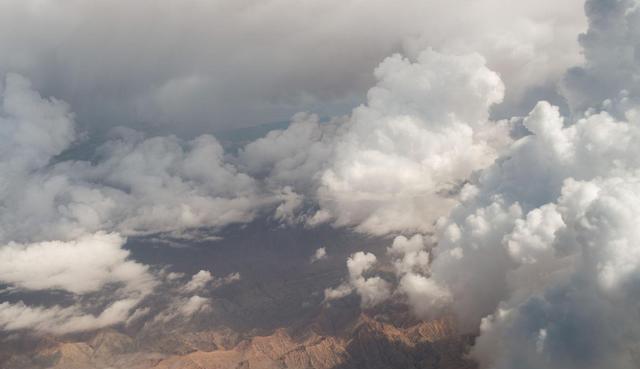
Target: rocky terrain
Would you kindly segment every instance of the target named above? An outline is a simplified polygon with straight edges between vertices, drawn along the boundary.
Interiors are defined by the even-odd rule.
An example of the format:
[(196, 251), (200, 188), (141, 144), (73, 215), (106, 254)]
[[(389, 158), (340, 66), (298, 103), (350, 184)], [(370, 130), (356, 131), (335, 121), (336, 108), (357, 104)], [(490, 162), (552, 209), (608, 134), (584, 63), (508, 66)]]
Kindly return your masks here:
[(189, 332), (167, 332), (154, 336), (142, 333), (132, 336), (110, 329), (82, 336), (61, 338), (45, 337), (15, 340), (6, 339), (0, 367), (4, 369), (224, 369), (232, 368), (275, 369), (301, 368), (310, 369), (339, 369), (428, 368), (455, 369), (474, 368), (474, 364), (464, 358), (473, 336), (458, 333), (452, 319), (444, 318), (428, 321), (416, 321), (406, 313), (389, 314), (383, 311), (369, 311), (351, 315), (345, 310), (325, 308), (305, 327), (278, 328), (266, 334), (239, 333), (227, 328)]

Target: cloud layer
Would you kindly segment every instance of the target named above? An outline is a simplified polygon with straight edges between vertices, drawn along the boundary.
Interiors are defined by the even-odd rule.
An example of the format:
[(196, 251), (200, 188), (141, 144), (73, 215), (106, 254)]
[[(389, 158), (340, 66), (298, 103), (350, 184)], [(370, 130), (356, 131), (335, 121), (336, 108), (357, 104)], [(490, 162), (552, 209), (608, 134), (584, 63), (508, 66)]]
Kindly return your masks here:
[(438, 1), (406, 0), (399, 6), (380, 0), (370, 1), (365, 5), (356, 0), (334, 0), (313, 3), (290, 0), (204, 2), (195, 0), (129, 1), (124, 0), (68, 1), (8, 0), (0, 4), (0, 73), (18, 72), (30, 79), (41, 93), (63, 99), (73, 106), (81, 126), (96, 131), (119, 125), (134, 125), (140, 129), (193, 136), (218, 129), (285, 120), (298, 111), (312, 110), (322, 115), (347, 113), (374, 81), (370, 73), (381, 60), (395, 52), (402, 51), (415, 58), (425, 47), (446, 48), (455, 53), (479, 52), (487, 58), (491, 67), (502, 74), (513, 95), (508, 98), (513, 111), (534, 90), (558, 80), (565, 69), (580, 59), (574, 36), (585, 28), (581, 0), (555, 1), (523, 1), (507, 5), (501, 0), (487, 0), (476, 3), (460, 0), (450, 1), (445, 8)]

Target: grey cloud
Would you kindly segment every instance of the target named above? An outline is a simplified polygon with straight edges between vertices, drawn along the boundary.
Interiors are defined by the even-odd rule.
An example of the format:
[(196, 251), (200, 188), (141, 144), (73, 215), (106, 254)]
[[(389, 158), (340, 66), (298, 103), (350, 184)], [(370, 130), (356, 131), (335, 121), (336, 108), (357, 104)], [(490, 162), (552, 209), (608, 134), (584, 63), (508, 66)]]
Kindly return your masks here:
[(580, 35), (580, 44), (584, 50), (585, 64), (571, 69), (567, 72), (563, 85), (563, 93), (568, 99), (573, 112), (579, 115), (590, 109), (598, 111), (603, 109), (621, 115), (632, 103), (639, 101), (640, 91), (637, 86), (640, 79), (640, 22), (640, 11), (635, 0), (587, 0), (585, 6), (589, 22), (588, 32)]
[(463, 0), (451, 1), (444, 7), (437, 1), (406, 0), (400, 5), (377, 0), (364, 4), (355, 0), (302, 3), (295, 1), (122, 1), (27, 1), (9, 0), (0, 5), (0, 73), (17, 72), (29, 77), (42, 93), (63, 99), (73, 106), (83, 129), (100, 130), (119, 125), (192, 136), (213, 130), (286, 119), (300, 110), (311, 110), (324, 116), (348, 112), (374, 80), (369, 72), (386, 56), (403, 49), (414, 57), (426, 47), (447, 48), (456, 53), (480, 52), (488, 58), (490, 66), (502, 74), (516, 102), (530, 86), (557, 80), (563, 69), (580, 61), (573, 37), (585, 26), (579, 0), (506, 3), (501, 0), (490, 0), (474, 3)]

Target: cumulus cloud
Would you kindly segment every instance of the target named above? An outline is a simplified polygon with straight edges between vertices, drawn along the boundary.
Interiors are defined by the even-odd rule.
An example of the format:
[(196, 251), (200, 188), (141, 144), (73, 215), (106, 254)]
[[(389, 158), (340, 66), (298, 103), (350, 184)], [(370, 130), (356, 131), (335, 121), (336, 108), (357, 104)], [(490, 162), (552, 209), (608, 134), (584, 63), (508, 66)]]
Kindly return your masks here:
[(36, 307), (28, 306), (21, 302), (13, 304), (7, 302), (0, 304), (0, 326), (7, 330), (24, 329), (29, 328), (48, 332), (63, 333), (79, 330), (95, 329), (125, 321), (144, 297), (150, 294), (157, 283), (146, 266), (129, 259), (129, 252), (121, 248), (125, 239), (116, 234), (98, 234), (84, 236), (72, 241), (49, 241), (30, 244), (18, 244), (13, 242), (0, 247), (0, 282), (10, 285), (17, 289), (38, 291), (55, 290), (67, 291), (79, 296), (97, 292), (109, 285), (115, 285), (115, 290), (111, 292), (113, 301), (96, 316), (86, 312), (91, 306), (82, 302), (66, 307)]
[(145, 138), (140, 134), (129, 130), (120, 130), (115, 137), (100, 146), (95, 161), (56, 160), (56, 156), (66, 149), (75, 139), (73, 116), (66, 105), (54, 99), (44, 99), (31, 89), (28, 82), (19, 76), (9, 75), (6, 80), (0, 114), (2, 121), (2, 146), (6, 153), (0, 160), (2, 201), (3, 212), (0, 216), (0, 235), (5, 241), (14, 240), (22, 241), (73, 238), (87, 232), (118, 231), (127, 235), (145, 233), (174, 231), (179, 232), (203, 226), (213, 227), (251, 220), (261, 206), (280, 199), (258, 195), (257, 186), (252, 178), (239, 172), (230, 164), (225, 162), (223, 149), (213, 136), (204, 135), (187, 142), (173, 136)]
[(635, 0), (586, 0), (585, 7), (589, 27), (587, 32), (580, 35), (580, 41), (585, 57), (585, 64), (572, 68), (567, 72), (563, 82), (563, 93), (567, 98), (573, 111), (579, 115), (591, 110), (606, 110), (614, 114), (622, 114), (632, 105), (640, 100), (640, 90), (637, 85), (640, 80), (640, 31), (637, 26), (640, 21), (640, 11)]
[(206, 286), (214, 278), (210, 272), (204, 270), (200, 270), (199, 272), (193, 275), (191, 279), (184, 287), (185, 291), (192, 292), (200, 289)]
[(298, 115), (288, 129), (274, 132), (248, 145), (240, 152), (240, 163), (256, 175), (264, 175), (269, 186), (293, 185), (292, 191), (318, 203), (318, 209), (301, 217), (311, 226), (328, 222), (336, 226), (350, 226), (361, 232), (378, 235), (406, 231), (430, 231), (435, 220), (455, 204), (453, 193), (474, 172), (492, 163), (500, 149), (510, 141), (506, 122), (490, 122), (489, 108), (503, 99), (504, 86), (499, 76), (488, 68), (484, 59), (476, 54), (454, 56), (426, 50), (413, 61), (398, 55), (387, 58), (374, 72), (378, 82), (367, 94), (367, 103), (358, 107), (347, 117), (323, 123), (314, 116)]
[(334, 288), (325, 289), (325, 301), (329, 301), (342, 298), (356, 292), (360, 297), (362, 306), (368, 308), (384, 302), (392, 297), (399, 301), (405, 301), (417, 316), (427, 318), (436, 316), (451, 303), (452, 296), (449, 290), (430, 278), (430, 257), (427, 247), (428, 239), (422, 235), (417, 234), (409, 238), (402, 236), (397, 236), (393, 241), (391, 246), (387, 248), (387, 253), (391, 258), (391, 262), (396, 278), (390, 282), (378, 276), (369, 276), (378, 260), (374, 254), (366, 252), (357, 252), (347, 259), (347, 268), (350, 279)]
[(325, 301), (328, 301), (344, 297), (355, 291), (361, 297), (361, 305), (366, 308), (374, 306), (388, 299), (391, 294), (391, 288), (390, 284), (379, 276), (365, 276), (365, 273), (370, 272), (377, 262), (376, 256), (372, 253), (358, 252), (347, 258), (347, 266), (349, 277), (348, 281), (335, 288), (325, 289)]
[[(467, 327), (482, 327), (474, 354), (486, 368), (540, 367), (545, 368), (595, 368), (605, 366), (619, 368), (633, 367), (636, 362), (630, 344), (639, 337), (639, 327), (629, 323), (636, 295), (633, 285), (637, 280), (639, 267), (635, 225), (639, 163), (634, 152), (638, 138), (637, 121), (617, 120), (607, 113), (592, 114), (567, 126), (556, 108), (546, 103), (540, 103), (525, 120), (525, 125), (533, 134), (516, 141), (497, 163), (484, 171), (470, 186), (474, 186), (473, 194), (438, 223), (436, 255), (430, 266), (430, 283), (417, 290), (435, 299), (444, 292), (451, 295), (451, 307)], [(623, 325), (629, 341), (621, 339), (619, 330)]]
[[(55, 99), (41, 97), (25, 78), (10, 73), (3, 84), (0, 112), (0, 202), (0, 280), (12, 289), (44, 291), (59, 290), (74, 294), (76, 302), (68, 306), (28, 306), (23, 303), (4, 303), (2, 326), (6, 329), (33, 329), (57, 332), (92, 329), (126, 321), (143, 298), (151, 293), (157, 281), (146, 265), (130, 260), (130, 253), (124, 249), (125, 235), (167, 232), (179, 235), (199, 227), (220, 227), (231, 223), (251, 221), (262, 205), (279, 203), (281, 196), (259, 195), (254, 179), (239, 172), (224, 160), (223, 147), (211, 136), (204, 135), (187, 142), (172, 136), (146, 138), (140, 133), (124, 129), (98, 148), (93, 161), (66, 160), (59, 156), (78, 139), (73, 115), (67, 104)], [(107, 286), (116, 288), (107, 292), (107, 304), (97, 316), (87, 313), (97, 308), (89, 305), (88, 295), (101, 293)], [(211, 285), (229, 283), (240, 278), (238, 273), (221, 278), (212, 278)]]
[(321, 247), (317, 249), (316, 249), (315, 253), (312, 256), (310, 260), (311, 263), (314, 263), (327, 258), (328, 256), (325, 247)]
[(212, 288), (216, 288), (221, 286), (227, 284), (240, 280), (242, 278), (238, 272), (231, 273), (224, 277), (216, 277), (211, 274), (211, 272), (204, 270), (200, 270), (199, 272), (194, 274), (188, 282), (188, 283), (183, 286), (183, 291), (188, 293), (190, 292), (194, 292), (205, 289), (208, 285)]
[[(637, 79), (637, 31), (638, 3), (633, 1), (589, 1), (586, 6), (591, 28), (580, 38), (586, 57), (585, 65), (568, 71), (563, 89), (572, 109), (572, 116), (564, 118), (560, 108), (547, 102), (539, 102), (522, 122), (527, 134), (497, 151), (496, 160), (468, 175), (459, 189), (456, 204), (437, 221), (432, 250), (428, 250), (428, 240), (421, 235), (396, 238), (388, 252), (398, 280), (393, 296), (403, 296), (418, 315), (428, 316), (448, 307), (456, 314), (463, 329), (480, 332), (471, 354), (483, 368), (637, 368), (640, 325), (636, 324), (640, 263), (637, 228), (640, 177), (637, 92), (634, 83)], [(356, 290), (354, 283), (346, 283), (328, 292), (341, 297)], [(372, 255), (354, 264), (366, 269), (376, 258)], [(397, 231), (406, 232), (412, 228), (399, 227)]]
[(116, 234), (97, 233), (85, 236), (72, 241), (48, 241), (30, 244), (20, 244), (12, 242), (0, 248), (0, 281), (20, 288), (32, 290), (59, 289), (78, 294), (98, 291), (104, 285), (110, 283), (124, 283), (127, 289), (142, 294), (148, 293), (153, 285), (146, 266), (128, 259), (129, 252), (121, 248), (125, 241), (123, 237)]
[(504, 87), (498, 75), (486, 68), (483, 58), (478, 55), (450, 56), (427, 50), (414, 63), (398, 55), (386, 59), (376, 70), (378, 84), (368, 92), (368, 104), (354, 110), (346, 133), (337, 140), (334, 159), (328, 169), (322, 173), (318, 197), (321, 208), (333, 216), (335, 224), (339, 226), (351, 225), (362, 231), (378, 234), (407, 230), (428, 231), (433, 221), (454, 203), (441, 193), (450, 191), (474, 171), (491, 163), (496, 157), (496, 147), (509, 139), (501, 126), (487, 123), (489, 106), (502, 100)]

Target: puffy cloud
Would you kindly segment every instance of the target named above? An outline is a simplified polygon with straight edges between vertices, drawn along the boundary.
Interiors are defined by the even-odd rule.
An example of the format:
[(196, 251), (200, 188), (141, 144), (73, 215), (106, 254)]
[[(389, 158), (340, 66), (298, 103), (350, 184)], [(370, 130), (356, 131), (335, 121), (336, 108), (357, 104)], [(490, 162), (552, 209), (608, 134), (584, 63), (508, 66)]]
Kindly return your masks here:
[(393, 261), (397, 274), (402, 275), (414, 272), (420, 273), (427, 272), (428, 270), (430, 258), (428, 253), (425, 249), (425, 241), (422, 235), (418, 234), (410, 238), (409, 239), (403, 236), (397, 236), (394, 240), (391, 246), (387, 249), (387, 253), (397, 258)]
[(263, 205), (279, 203), (281, 197), (274, 195), (260, 195), (255, 180), (225, 161), (222, 147), (213, 136), (204, 135), (187, 142), (173, 136), (145, 138), (139, 133), (124, 129), (98, 148), (94, 161), (61, 160), (56, 157), (76, 140), (73, 117), (66, 104), (54, 99), (44, 99), (32, 90), (25, 79), (15, 75), (8, 75), (2, 96), (0, 138), (4, 154), (0, 160), (0, 205), (3, 211), (0, 217), (0, 239), (24, 241), (55, 239), (71, 239), (87, 232), (118, 231), (126, 235), (159, 232), (181, 232), (200, 227), (220, 227), (230, 223), (250, 221)]
[[(525, 366), (535, 368), (632, 368), (635, 364), (633, 343), (640, 337), (640, 326), (631, 322), (637, 295), (634, 285), (639, 277), (640, 260), (637, 245), (638, 174), (640, 167), (635, 150), (640, 139), (636, 121), (616, 120), (607, 113), (593, 114), (567, 125), (555, 106), (542, 102), (523, 121), (532, 134), (515, 141), (496, 163), (485, 170), (467, 185), (469, 194), (449, 215), (438, 222), (435, 255), (430, 267), (429, 283), (420, 286), (415, 290), (427, 296), (442, 296), (468, 329), (480, 326), (481, 333), (473, 352), (483, 368), (512, 368)], [(423, 300), (409, 300), (417, 308), (424, 306)], [(437, 306), (426, 310), (430, 312), (437, 311)]]
[(97, 233), (93, 235), (87, 235), (72, 241), (49, 241), (30, 244), (9, 243), (0, 247), (0, 282), (10, 285), (17, 289), (42, 291), (51, 290), (64, 290), (80, 297), (93, 293), (98, 293), (110, 285), (115, 287), (108, 300), (114, 300), (101, 310), (97, 316), (87, 312), (92, 308), (91, 304), (80, 299), (71, 306), (35, 307), (19, 302), (14, 304), (7, 302), (0, 304), (0, 327), (5, 330), (28, 329), (58, 333), (94, 329), (126, 321), (143, 298), (149, 295), (157, 284), (155, 279), (146, 266), (129, 259), (129, 252), (121, 248), (125, 239), (116, 234)]
[(190, 316), (197, 312), (205, 310), (210, 308), (209, 299), (194, 295), (187, 300), (180, 306), (179, 311), (183, 316)]
[(24, 289), (35, 290), (58, 289), (80, 294), (97, 291), (108, 283), (123, 283), (128, 291), (144, 294), (149, 293), (153, 283), (147, 267), (134, 261), (128, 260), (129, 252), (121, 248), (126, 239), (116, 234), (98, 233), (81, 237), (72, 241), (48, 241), (30, 244), (9, 243), (0, 247), (0, 281)]
[(201, 289), (207, 285), (208, 283), (212, 281), (214, 277), (212, 275), (209, 271), (201, 270), (199, 272), (193, 275), (191, 279), (184, 287), (185, 291), (192, 292)]
[(587, 32), (580, 35), (579, 39), (585, 56), (585, 65), (571, 68), (567, 73), (563, 82), (563, 93), (567, 98), (573, 111), (579, 115), (591, 110), (606, 110), (615, 114), (621, 114), (640, 99), (640, 90), (637, 85), (640, 80), (640, 30), (637, 26), (640, 21), (640, 11), (635, 0), (587, 0), (585, 6), (589, 26)]
[(407, 303), (412, 307), (414, 313), (418, 316), (423, 318), (432, 317), (438, 313), (451, 302), (451, 295), (449, 291), (432, 280), (423, 275), (415, 273), (408, 273), (400, 278), (397, 291), (405, 295), (407, 299)]
[(294, 115), (288, 128), (284, 130), (275, 130), (260, 138), (246, 145), (239, 153), (240, 162), (246, 167), (248, 173), (256, 177), (267, 177), (267, 180), (275, 185), (291, 185), (297, 187), (307, 187), (312, 185), (317, 172), (325, 163), (328, 159), (333, 145), (333, 141), (337, 127), (335, 123), (321, 123), (318, 116), (302, 113)]
[(8, 331), (29, 329), (41, 332), (60, 334), (97, 329), (124, 322), (130, 317), (133, 309), (141, 301), (138, 299), (124, 299), (116, 301), (109, 305), (98, 315), (89, 314), (77, 306), (62, 307), (58, 306), (48, 307), (32, 307), (20, 302), (14, 304), (7, 302), (0, 303), (0, 328)]
[(331, 214), (337, 226), (354, 226), (357, 230), (374, 234), (381, 234), (407, 230), (428, 231), (435, 220), (454, 204), (454, 200), (443, 195), (465, 179), (474, 171), (491, 163), (496, 157), (495, 147), (509, 140), (501, 125), (487, 123), (489, 107), (502, 99), (504, 88), (498, 75), (486, 68), (483, 59), (479, 55), (451, 56), (428, 50), (419, 56), (415, 64), (397, 55), (386, 59), (375, 72), (380, 82), (368, 93), (368, 104), (354, 110), (345, 133), (337, 139), (335, 152), (330, 167), (322, 173), (318, 197), (321, 208)]
[(327, 258), (328, 256), (325, 247), (321, 247), (317, 249), (316, 249), (315, 253), (312, 256), (310, 260), (311, 263), (315, 263), (316, 262)]
[(348, 283), (343, 283), (338, 286), (334, 288), (328, 288), (324, 290), (324, 301), (328, 301), (340, 299), (345, 297), (349, 295), (353, 292), (353, 287)]
[[(79, 137), (75, 131), (74, 117), (66, 104), (53, 98), (44, 98), (34, 91), (27, 80), (17, 75), (8, 75), (3, 85), (0, 108), (0, 207), (0, 281), (11, 289), (40, 291), (63, 290), (73, 295), (73, 302), (64, 306), (30, 306), (23, 303), (3, 303), (0, 325), (5, 330), (28, 329), (59, 333), (98, 328), (128, 321), (144, 298), (151, 294), (158, 281), (148, 267), (132, 260), (124, 247), (125, 235), (166, 232), (178, 235), (198, 227), (221, 227), (230, 223), (250, 221), (262, 206), (282, 201), (280, 196), (259, 194), (255, 180), (239, 172), (225, 160), (222, 146), (211, 136), (204, 135), (187, 142), (173, 136), (146, 138), (139, 133), (124, 128), (97, 149), (92, 161), (67, 160), (63, 154)], [(236, 273), (222, 278), (213, 278), (208, 282), (214, 286), (239, 280), (240, 276)]]
[(366, 277), (364, 274), (370, 271), (376, 263), (377, 259), (373, 253), (358, 252), (347, 258), (347, 267), (349, 275), (349, 281), (340, 285), (333, 289), (325, 289), (325, 301), (328, 301), (344, 297), (355, 291), (361, 297), (361, 305), (364, 307), (372, 307), (384, 301), (390, 297), (391, 293), (391, 288), (390, 284), (379, 276)]
[[(102, 195), (102, 201), (114, 205), (103, 214), (97, 214), (100, 228), (111, 226), (127, 234), (173, 231), (182, 231), (203, 226), (217, 227), (236, 222), (246, 222), (255, 215), (254, 211), (265, 203), (258, 195), (253, 179), (237, 171), (234, 167), (224, 162), (222, 146), (211, 136), (204, 135), (185, 143), (174, 137), (157, 137), (146, 139), (125, 137), (107, 142), (99, 151), (104, 159), (93, 165), (86, 162), (62, 162), (53, 169), (68, 175), (74, 180), (88, 187)], [(70, 216), (75, 217), (76, 203), (68, 204)], [(91, 188), (90, 183), (98, 183), (97, 188)]]
[(205, 287), (210, 286), (214, 288), (240, 280), (241, 278), (239, 272), (231, 273), (224, 277), (216, 277), (211, 274), (211, 272), (204, 270), (200, 270), (199, 272), (194, 274), (189, 281), (183, 288), (183, 291), (188, 293), (197, 291), (205, 289)]
[(451, 298), (450, 292), (445, 288), (428, 278), (430, 271), (429, 265), (430, 261), (430, 257), (426, 247), (426, 239), (422, 235), (418, 234), (408, 239), (402, 235), (395, 238), (391, 246), (387, 249), (387, 253), (393, 257), (392, 261), (398, 281), (396, 292), (397, 293), (405, 296), (409, 305), (418, 316), (423, 317), (434, 316), (443, 307), (447, 306)]
[(32, 89), (29, 81), (21, 76), (14, 74), (7, 74), (4, 85), (0, 115), (0, 140), (2, 148), (1, 163), (4, 170), (15, 171), (19, 173), (40, 168), (48, 163), (50, 158), (62, 152), (76, 138), (73, 117), (67, 104), (55, 99), (45, 99)]
[(486, 67), (484, 58), (476, 54), (454, 56), (427, 50), (412, 61), (399, 55), (390, 56), (378, 66), (375, 73), (378, 83), (368, 91), (367, 104), (355, 108), (349, 117), (321, 124), (315, 116), (298, 115), (288, 129), (274, 132), (246, 146), (240, 155), (241, 165), (257, 175), (264, 175), (271, 186), (293, 185), (293, 191), (318, 202), (319, 210), (305, 217), (308, 226), (330, 221), (336, 226), (352, 226), (358, 231), (377, 235), (398, 232), (431, 230), (433, 222), (455, 204), (454, 196), (448, 196), (475, 171), (492, 163), (500, 149), (510, 141), (507, 123), (489, 121), (489, 108), (503, 99), (504, 86), (497, 74)]
[(524, 364), (530, 367), (551, 368), (596, 368), (600, 367), (629, 368), (636, 366), (635, 346), (640, 338), (640, 327), (633, 318), (638, 296), (636, 287), (639, 264), (637, 245), (637, 178), (618, 178), (603, 179), (581, 182), (567, 179), (558, 205), (567, 229), (557, 231), (549, 243), (547, 255), (515, 268), (509, 272), (513, 281), (512, 291), (495, 313), (483, 319), (480, 336), (473, 354), (482, 361), (486, 367), (505, 368), (519, 367)]

